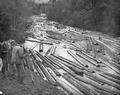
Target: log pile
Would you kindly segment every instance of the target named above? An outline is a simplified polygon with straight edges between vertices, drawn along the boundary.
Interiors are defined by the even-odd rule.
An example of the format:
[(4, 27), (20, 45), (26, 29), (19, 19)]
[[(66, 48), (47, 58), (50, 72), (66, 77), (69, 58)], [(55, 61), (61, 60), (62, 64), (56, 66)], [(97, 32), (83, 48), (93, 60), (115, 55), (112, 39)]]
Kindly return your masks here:
[[(55, 85), (59, 86), (58, 85), (65, 89), (70, 95), (70, 93), (74, 95), (109, 95), (119, 95), (120, 93), (120, 78), (119, 63), (115, 63), (115, 62), (107, 58), (103, 55), (98, 53), (97, 51), (96, 56), (92, 56), (88, 53), (84, 51), (80, 50), (79, 45), (78, 47), (76, 43), (75, 45), (75, 47), (73, 43), (71, 45), (70, 43), (72, 49), (69, 48), (67, 51), (68, 54), (76, 60), (76, 62), (70, 60), (61, 56), (55, 54), (55, 46), (50, 48), (46, 53), (44, 56), (41, 52), (30, 50), (33, 60), (35, 60), (34, 64), (37, 70), (36, 70), (40, 75), (42, 71), (42, 73), (44, 77), (42, 77), (51, 83), (51, 84)], [(110, 72), (108, 71), (112, 71), (112, 73)], [(106, 69), (108, 70), (103, 70)], [(45, 42), (44, 44), (46, 44)], [(96, 52), (95, 50), (94, 52)], [(99, 59), (98, 57), (99, 55)]]
[[(62, 87), (65, 90), (71, 95), (120, 95), (120, 51), (119, 53), (120, 47), (119, 40), (105, 35), (98, 34), (92, 33), (88, 31), (84, 31), (80, 30), (79, 32), (74, 30), (67, 30), (66, 32), (62, 33), (58, 32), (58, 35), (54, 36), (54, 31), (50, 31), (53, 33), (50, 33), (46, 32), (46, 36), (44, 37), (42, 41), (37, 37), (33, 38), (38, 40), (34, 41), (36, 40), (29, 40), (27, 41), (39, 43), (44, 45), (48, 44), (46, 45), (52, 46), (46, 51), (48, 52), (44, 52), (44, 46), (43, 48), (43, 52), (41, 52), (34, 50), (30, 49), (29, 51), (32, 57), (31, 57), (34, 61), (33, 63), (34, 67), (39, 75), (42, 75), (43, 78), (48, 81), (53, 85)], [(59, 47), (60, 47), (65, 50), (66, 50), (66, 52), (74, 61), (68, 58), (66, 58), (56, 53)], [(63, 54), (64, 56), (64, 52), (63, 50)], [(60, 35), (60, 40), (59, 38)]]

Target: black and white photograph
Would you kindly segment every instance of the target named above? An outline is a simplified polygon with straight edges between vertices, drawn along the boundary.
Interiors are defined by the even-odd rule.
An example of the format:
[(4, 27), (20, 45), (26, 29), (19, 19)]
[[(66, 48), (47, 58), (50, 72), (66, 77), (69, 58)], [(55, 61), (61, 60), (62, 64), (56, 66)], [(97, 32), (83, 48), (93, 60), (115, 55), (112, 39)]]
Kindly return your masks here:
[(0, 95), (120, 95), (120, 0), (0, 0)]

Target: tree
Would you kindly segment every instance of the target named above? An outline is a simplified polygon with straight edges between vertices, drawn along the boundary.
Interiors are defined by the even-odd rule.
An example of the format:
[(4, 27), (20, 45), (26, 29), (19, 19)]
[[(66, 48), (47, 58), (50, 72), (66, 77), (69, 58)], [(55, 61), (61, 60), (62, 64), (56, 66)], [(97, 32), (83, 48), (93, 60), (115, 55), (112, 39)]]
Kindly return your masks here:
[(84, 29), (88, 29), (89, 30), (102, 32), (113, 36), (120, 36), (120, 5), (120, 0), (63, 0), (52, 4), (47, 13), (48, 19), (57, 21), (64, 24), (72, 26), (77, 27)]
[(9, 39), (14, 39), (18, 41), (23, 37), (21, 36), (24, 36), (25, 27), (25, 23), (24, 20), (26, 17), (31, 15), (32, 14), (31, 12), (31, 8), (28, 4), (26, 0), (1, 0), (0, 3), (0, 7), (1, 11), (0, 12), (1, 16), (0, 21), (1, 26), (0, 33), (0, 41), (6, 40)]

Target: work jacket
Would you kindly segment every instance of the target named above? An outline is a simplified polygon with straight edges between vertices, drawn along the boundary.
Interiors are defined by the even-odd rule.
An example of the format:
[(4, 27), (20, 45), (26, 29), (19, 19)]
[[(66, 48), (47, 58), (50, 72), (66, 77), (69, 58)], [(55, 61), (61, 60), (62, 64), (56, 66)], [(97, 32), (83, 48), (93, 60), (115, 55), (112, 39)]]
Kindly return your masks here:
[(4, 42), (0, 44), (0, 56), (3, 60), (7, 55), (8, 51), (8, 46), (7, 42)]
[(24, 60), (23, 62), (24, 54), (24, 47), (22, 46), (14, 46), (12, 50), (11, 64), (23, 64)]

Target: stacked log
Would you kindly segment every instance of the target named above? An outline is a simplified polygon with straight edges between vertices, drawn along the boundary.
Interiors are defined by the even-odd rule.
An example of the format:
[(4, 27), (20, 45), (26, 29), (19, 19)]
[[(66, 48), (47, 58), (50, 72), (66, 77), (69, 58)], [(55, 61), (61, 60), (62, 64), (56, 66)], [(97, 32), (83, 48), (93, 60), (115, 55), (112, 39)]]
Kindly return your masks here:
[[(119, 82), (119, 80), (115, 79), (110, 76), (109, 76), (106, 74), (99, 72), (94, 69), (95, 72), (90, 72), (86, 69), (89, 67), (86, 67), (80, 64), (79, 66), (78, 63), (73, 62), (67, 59), (63, 58), (59, 56), (53, 55), (53, 54), (48, 56), (44, 56), (38, 52), (36, 54), (32, 51), (30, 50), (32, 57), (33, 55), (36, 61), (38, 59), (34, 56), (38, 56), (42, 61), (43, 62), (38, 61), (38, 65), (41, 69), (44, 74), (50, 83), (54, 84), (56, 83), (60, 86), (64, 88), (69, 94), (72, 93), (74, 95), (93, 95), (93, 93), (96, 95), (101, 95), (101, 93), (112, 95), (116, 94), (120, 94), (120, 89), (119, 91), (120, 85), (118, 84)], [(61, 69), (65, 72), (63, 73), (60, 72)], [(88, 87), (92, 87), (92, 89), (90, 88)], [(91, 90), (92, 92), (90, 92)]]

